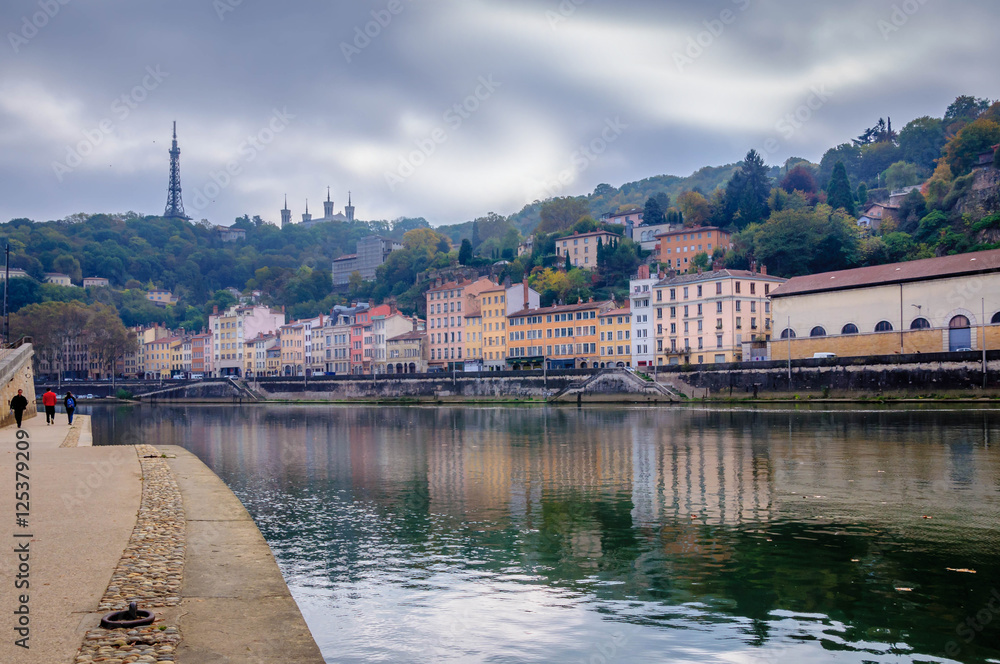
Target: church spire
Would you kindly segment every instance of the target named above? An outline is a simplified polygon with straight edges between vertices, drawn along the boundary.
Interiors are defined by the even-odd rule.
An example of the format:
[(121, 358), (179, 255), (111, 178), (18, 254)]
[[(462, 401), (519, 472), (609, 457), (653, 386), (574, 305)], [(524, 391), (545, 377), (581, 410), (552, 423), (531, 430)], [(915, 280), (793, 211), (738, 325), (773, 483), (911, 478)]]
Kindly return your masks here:
[(291, 213), (287, 205), (287, 194), (285, 194), (284, 199), (284, 208), (280, 211), (281, 217), (281, 228), (291, 225)]

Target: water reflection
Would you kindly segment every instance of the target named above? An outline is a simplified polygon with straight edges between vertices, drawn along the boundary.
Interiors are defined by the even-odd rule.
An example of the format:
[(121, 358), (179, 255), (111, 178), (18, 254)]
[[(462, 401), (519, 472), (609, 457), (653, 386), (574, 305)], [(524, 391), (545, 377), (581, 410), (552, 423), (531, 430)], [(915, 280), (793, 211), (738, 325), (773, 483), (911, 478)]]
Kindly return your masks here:
[(1000, 661), (1000, 613), (968, 643), (955, 629), (990, 603), (992, 590), (1000, 587), (997, 525), (1000, 514), (1000, 459), (988, 441), (996, 439), (1000, 418), (990, 411), (793, 411), (789, 410), (256, 407), (134, 408), (95, 411), (95, 438), (125, 440), (136, 432), (153, 444), (182, 444), (200, 456), (243, 500), (269, 542), (325, 654), (333, 661), (448, 661), (977, 662)]

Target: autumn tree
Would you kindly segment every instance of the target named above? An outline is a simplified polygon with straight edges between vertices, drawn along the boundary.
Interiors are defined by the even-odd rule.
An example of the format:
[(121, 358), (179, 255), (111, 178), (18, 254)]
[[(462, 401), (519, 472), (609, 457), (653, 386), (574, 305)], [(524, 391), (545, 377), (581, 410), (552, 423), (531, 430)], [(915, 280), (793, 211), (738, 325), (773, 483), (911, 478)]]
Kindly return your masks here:
[(540, 212), (541, 221), (535, 231), (549, 233), (568, 229), (585, 216), (589, 215), (590, 211), (584, 199), (571, 197), (562, 197), (547, 201), (542, 204)]
[(980, 154), (989, 151), (992, 147), (1000, 142), (1000, 122), (988, 119), (978, 119), (964, 127), (944, 148), (945, 158), (956, 177), (970, 172)]
[(780, 186), (787, 192), (800, 191), (808, 194), (812, 194), (819, 190), (814, 176), (811, 171), (807, 166), (800, 164), (792, 168), (786, 175), (781, 182)]
[(692, 191), (684, 191), (677, 198), (677, 206), (680, 212), (682, 221), (686, 220), (687, 224), (693, 226), (702, 226), (708, 222), (711, 212), (709, 203), (705, 196), (698, 192)]

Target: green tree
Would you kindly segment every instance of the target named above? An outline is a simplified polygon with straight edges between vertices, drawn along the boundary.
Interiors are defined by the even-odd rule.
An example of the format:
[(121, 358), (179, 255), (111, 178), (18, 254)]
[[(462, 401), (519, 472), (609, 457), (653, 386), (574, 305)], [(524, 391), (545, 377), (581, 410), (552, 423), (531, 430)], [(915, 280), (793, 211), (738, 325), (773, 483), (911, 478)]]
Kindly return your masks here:
[(573, 267), (568, 250), (565, 256), (565, 264), (564, 268), (567, 273), (571, 271)]
[(642, 225), (657, 225), (665, 223), (665, 217), (664, 212), (659, 203), (655, 198), (651, 197), (646, 200), (644, 208), (643, 219)]
[(927, 172), (933, 171), (936, 161), (941, 155), (941, 151), (946, 142), (945, 123), (939, 119), (926, 116), (910, 121), (899, 133), (899, 143), (902, 159), (908, 162), (916, 164)]
[(726, 188), (725, 199), (726, 215), (729, 221), (738, 228), (762, 221), (768, 214), (767, 201), (771, 188), (768, 170), (761, 155), (752, 149), (747, 154), (739, 169), (733, 176)]
[(569, 229), (583, 217), (591, 213), (585, 199), (570, 197), (562, 197), (547, 201), (542, 204), (540, 212), (541, 221), (535, 232), (550, 233)]
[(868, 199), (868, 189), (866, 184), (862, 182), (858, 185), (857, 194), (857, 200), (859, 204), (863, 206), (867, 203)]
[(913, 190), (904, 198), (900, 205), (898, 212), (896, 213), (898, 225), (898, 229), (903, 232), (911, 233), (915, 231), (919, 222), (927, 213), (927, 207), (925, 199), (919, 190)]
[(947, 108), (944, 118), (944, 122), (952, 133), (959, 131), (963, 126), (976, 120), (989, 108), (991, 103), (988, 99), (964, 95), (958, 97)]
[(472, 247), (472, 243), (467, 239), (463, 239), (461, 245), (458, 258), (460, 265), (468, 265), (471, 261), (473, 252)]
[(842, 162), (838, 162), (834, 167), (829, 184), (827, 188), (827, 202), (834, 209), (844, 209), (849, 214), (853, 216), (857, 214), (852, 188), (849, 182), (845, 166)]
[(918, 184), (921, 180), (920, 176), (918, 172), (918, 167), (914, 164), (903, 161), (899, 161), (889, 166), (884, 175), (884, 181), (886, 186), (891, 192), (912, 185)]

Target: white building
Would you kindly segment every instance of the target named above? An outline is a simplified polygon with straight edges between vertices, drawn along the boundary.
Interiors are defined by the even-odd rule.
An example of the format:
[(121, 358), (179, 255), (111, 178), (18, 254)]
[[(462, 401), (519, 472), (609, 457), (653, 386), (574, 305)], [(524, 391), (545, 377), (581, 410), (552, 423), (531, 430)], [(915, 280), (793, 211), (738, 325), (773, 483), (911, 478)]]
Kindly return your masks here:
[(659, 275), (650, 275), (649, 265), (639, 265), (637, 277), (630, 281), (629, 293), (631, 314), (632, 360), (632, 366), (641, 367), (655, 365), (657, 331), (652, 297), (653, 293), (653, 286), (659, 282)]

